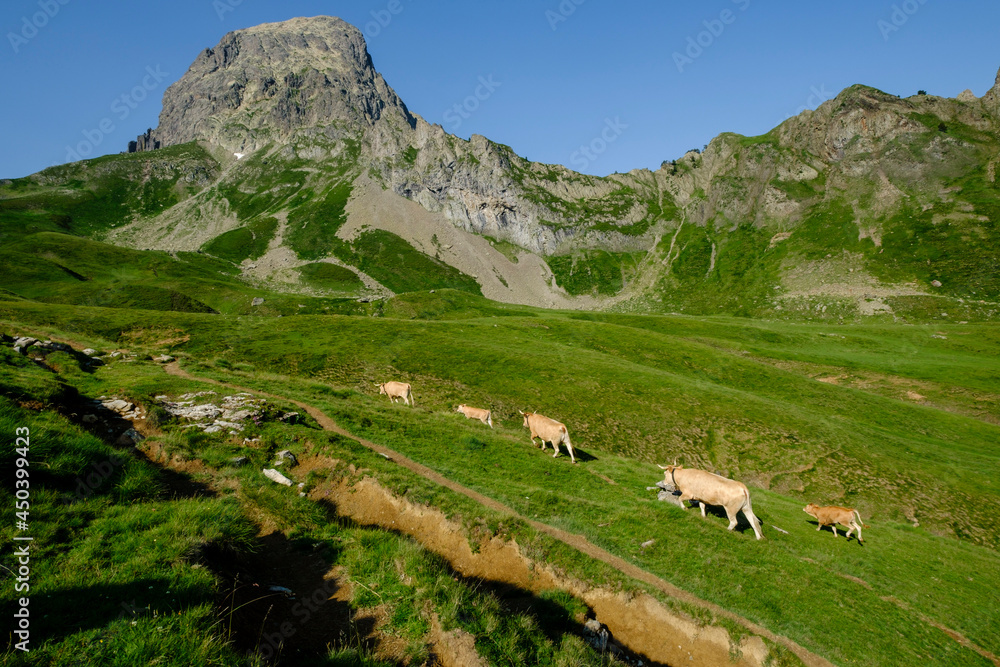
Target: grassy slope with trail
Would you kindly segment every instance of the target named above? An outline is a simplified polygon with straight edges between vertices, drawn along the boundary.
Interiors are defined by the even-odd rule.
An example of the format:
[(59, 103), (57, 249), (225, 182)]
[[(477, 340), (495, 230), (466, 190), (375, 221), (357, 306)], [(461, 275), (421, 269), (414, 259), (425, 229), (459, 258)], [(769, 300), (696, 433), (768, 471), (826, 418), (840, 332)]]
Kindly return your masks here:
[[(2, 654), (5, 664), (76, 665), (84, 654), (90, 664), (239, 665), (281, 664), (380, 667), (427, 661), (435, 639), (430, 627), (432, 615), (444, 632), (463, 631), (477, 638), (477, 651), (491, 664), (573, 664), (604, 667), (606, 660), (579, 637), (584, 606), (563, 592), (541, 595), (531, 609), (511, 609), (503, 591), (457, 578), (446, 562), (405, 537), (383, 530), (353, 526), (284, 488), (261, 484), (259, 471), (287, 441), (301, 455), (310, 438), (329, 456), (339, 456), (343, 467), (375, 465), (385, 461), (340, 439), (318, 439), (314, 424), (252, 423), (245, 434), (267, 443), (260, 450), (246, 449), (239, 438), (191, 431), (160, 416), (145, 445), (177, 462), (196, 462), (185, 476), (164, 469), (130, 450), (109, 445), (57, 412), (90, 410), (81, 399), (107, 393), (129, 395), (155, 413), (152, 393), (177, 394), (208, 389), (203, 383), (170, 377), (154, 364), (131, 361), (94, 369), (80, 363), (83, 355), (52, 351), (39, 364), (13, 352), (8, 343), (0, 345), (0, 426), (12, 434), (16, 425), (30, 428), (32, 569), (31, 580), (31, 652), (23, 655), (8, 645)], [(311, 612), (261, 588), (281, 577), (293, 578), (298, 601), (312, 600)], [(292, 629), (282, 650), (260, 638), (274, 635), (285, 622)], [(280, 563), (265, 560), (277, 546), (296, 572), (277, 574)], [(354, 590), (324, 603), (317, 603), (313, 590)], [(5, 568), (3, 605), (13, 605), (13, 583)], [(11, 447), (0, 455), (5, 470), (13, 471), (15, 454)], [(240, 468), (229, 462), (237, 454), (250, 457), (254, 464)], [(254, 645), (279, 662), (243, 653)], [(327, 570), (338, 572), (335, 588), (325, 583)], [(0, 493), (12, 505), (12, 479)], [(107, 350), (111, 342), (90, 338), (87, 343)], [(257, 557), (264, 558), (264, 570), (247, 570)], [(17, 566), (7, 555), (4, 568)]]
[[(999, 609), (985, 594), (1000, 565), (996, 552), (970, 542), (996, 542), (996, 424), (870, 392), (818, 383), (805, 372), (774, 367), (775, 363), (808, 363), (882, 372), (903, 381), (933, 382), (971, 392), (996, 390), (997, 329), (991, 325), (952, 326), (944, 342), (926, 328), (840, 327), (832, 337), (829, 327), (713, 319), (546, 314), (445, 294), (394, 300), (392, 308), (408, 317), (436, 316), (436, 321), (334, 317), (266, 319), (76, 310), (15, 303), (2, 304), (2, 317), (186, 355), (199, 371), (314, 403), (354, 433), (381, 442), (530, 517), (575, 532), (694, 593), (760, 623), (841, 664), (861, 664), (875, 652), (887, 664), (981, 664), (981, 659), (923, 621), (925, 616), (959, 632), (995, 654)], [(644, 488), (658, 478), (650, 463), (675, 457), (748, 480), (764, 524), (789, 530), (789, 536), (767, 529), (768, 541), (756, 548), (751, 537), (729, 535), (720, 520), (703, 520), (655, 502)], [(514, 411), (528, 406), (566, 421), (585, 460), (575, 468), (529, 448)], [(806, 500), (859, 506), (873, 528), (865, 549), (817, 532), (800, 509)], [(401, 377), (414, 382), (419, 409), (392, 408), (368, 394), (374, 381)], [(459, 401), (492, 406), (501, 429), (487, 433), (450, 412)], [(167, 329), (182, 328), (191, 339), (171, 346), (161, 342)], [(438, 503), (441, 499), (418, 489), (411, 501)], [(914, 508), (922, 527), (913, 528), (904, 517)], [(860, 627), (865, 630), (866, 648), (853, 647)], [(637, 546), (652, 537), (658, 541), (647, 551)]]

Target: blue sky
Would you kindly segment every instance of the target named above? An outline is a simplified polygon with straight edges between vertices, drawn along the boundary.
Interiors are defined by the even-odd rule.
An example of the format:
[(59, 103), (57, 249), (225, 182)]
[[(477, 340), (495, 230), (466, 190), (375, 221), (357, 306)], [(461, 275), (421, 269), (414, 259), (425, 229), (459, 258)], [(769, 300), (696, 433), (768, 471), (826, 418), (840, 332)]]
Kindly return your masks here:
[(601, 175), (641, 167), (655, 168), (725, 131), (760, 135), (791, 115), (859, 82), (905, 97), (921, 90), (952, 97), (968, 87), (981, 96), (993, 83), (1000, 64), (1000, 4), (994, 0), (844, 0), (840, 2), (737, 0), (691, 2), (583, 0), (506, 0), (484, 1), (372, 0), (341, 2), (310, 0), (181, 0), (165, 1), (5, 0), (0, 11), (0, 127), (0, 177), (21, 177), (73, 157), (74, 147), (95, 144), (86, 157), (122, 151), (138, 133), (156, 125), (164, 89), (183, 74), (200, 50), (213, 46), (230, 30), (300, 16), (337, 15), (364, 30), (375, 65), (412, 111), (466, 138), (474, 132), (512, 146), (520, 155)]

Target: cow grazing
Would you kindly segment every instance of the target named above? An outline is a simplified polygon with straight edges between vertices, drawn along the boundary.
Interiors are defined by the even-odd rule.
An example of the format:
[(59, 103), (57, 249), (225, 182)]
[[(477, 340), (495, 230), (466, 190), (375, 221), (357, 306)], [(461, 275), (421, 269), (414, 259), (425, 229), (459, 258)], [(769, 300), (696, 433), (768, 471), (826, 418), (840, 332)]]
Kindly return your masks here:
[(849, 539), (851, 534), (856, 529), (859, 544), (863, 543), (861, 527), (866, 527), (856, 509), (836, 506), (828, 506), (822, 507), (811, 503), (804, 507), (803, 511), (815, 518), (818, 522), (817, 531), (821, 530), (823, 526), (830, 526), (835, 537), (837, 536), (836, 525), (840, 524), (849, 528), (845, 536)]
[(541, 447), (544, 451), (547, 442), (551, 442), (555, 451), (553, 457), (558, 457), (560, 453), (559, 444), (564, 443), (571, 457), (572, 462), (575, 463), (574, 449), (570, 441), (566, 425), (536, 413), (519, 412), (524, 418), (523, 425), (530, 430), (532, 446), (536, 446), (533, 440), (537, 437), (541, 439)]
[(467, 419), (478, 419), (483, 423), (489, 425), (492, 430), (493, 424), (490, 410), (471, 407), (463, 404), (461, 404), (456, 409), (457, 412), (462, 413)]
[(395, 403), (397, 399), (402, 399), (407, 405), (414, 406), (414, 402), (410, 384), (392, 381), (379, 385), (380, 391), (380, 395), (389, 395), (391, 402)]
[(730, 522), (728, 529), (733, 531), (737, 524), (737, 513), (741, 511), (749, 522), (758, 540), (763, 539), (759, 521), (753, 512), (749, 492), (745, 484), (706, 471), (695, 469), (686, 469), (681, 466), (669, 465), (659, 467), (665, 471), (664, 483), (668, 489), (681, 491), (680, 500), (682, 509), (687, 509), (684, 503), (689, 500), (697, 501), (701, 509), (702, 517), (706, 515), (706, 504), (722, 506), (725, 510)]

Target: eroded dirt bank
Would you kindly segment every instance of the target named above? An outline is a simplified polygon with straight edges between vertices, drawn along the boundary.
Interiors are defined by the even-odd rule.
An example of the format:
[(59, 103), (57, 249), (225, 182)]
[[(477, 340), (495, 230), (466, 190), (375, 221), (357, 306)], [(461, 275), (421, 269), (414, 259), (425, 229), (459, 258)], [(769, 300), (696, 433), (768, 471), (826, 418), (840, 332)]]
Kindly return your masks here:
[[(308, 496), (315, 501), (333, 503), (338, 514), (362, 524), (393, 530), (410, 536), (448, 561), (455, 570), (469, 577), (508, 584), (535, 593), (554, 588), (565, 590), (582, 599), (593, 611), (598, 621), (607, 626), (616, 640), (630, 650), (656, 663), (667, 665), (691, 665), (695, 667), (716, 667), (729, 664), (750, 667), (762, 667), (769, 652), (759, 636), (751, 636), (734, 645), (727, 630), (717, 627), (700, 627), (690, 620), (670, 611), (649, 595), (628, 595), (590, 586), (582, 581), (562, 575), (547, 565), (535, 562), (524, 555), (516, 542), (493, 538), (485, 542), (474, 552), (463, 528), (447, 520), (443, 514), (435, 510), (417, 506), (395, 496), (370, 477), (343, 479), (336, 483), (327, 482), (315, 488)], [(742, 656), (737, 660), (731, 660), (736, 652)]]

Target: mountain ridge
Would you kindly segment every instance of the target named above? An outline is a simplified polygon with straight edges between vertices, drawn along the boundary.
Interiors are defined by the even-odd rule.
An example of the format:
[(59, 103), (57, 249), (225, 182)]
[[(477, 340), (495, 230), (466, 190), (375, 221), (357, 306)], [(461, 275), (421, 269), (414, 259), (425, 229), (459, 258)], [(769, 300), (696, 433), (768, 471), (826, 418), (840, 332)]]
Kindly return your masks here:
[[(1000, 80), (980, 98), (965, 92), (956, 100), (927, 95), (900, 98), (860, 84), (754, 138), (723, 132), (704, 148), (650, 169), (598, 177), (524, 159), (508, 147), (476, 134), (464, 141), (410, 111), (374, 67), (360, 31), (340, 19), (315, 16), (228, 32), (215, 47), (201, 52), (184, 75), (167, 89), (159, 125), (135, 144), (139, 160), (156, 160), (157, 151), (198, 143), (212, 159), (201, 167), (203, 188), (158, 211), (145, 211), (92, 233), (103, 241), (139, 248), (216, 252), (252, 238), (254, 250), (224, 251), (246, 277), (300, 289), (298, 272), (319, 261), (355, 271), (375, 296), (414, 288), (396, 280), (394, 289), (372, 284), (372, 266), (406, 245), (423, 272), (459, 271), (493, 299), (546, 307), (725, 313), (760, 316), (848, 317), (961, 309), (969, 317), (989, 316), (1000, 297), (997, 165), (1000, 160)], [(395, 195), (420, 205), (430, 216), (402, 207), (403, 220), (376, 216), (346, 225), (359, 209), (349, 202)], [(375, 247), (364, 268), (357, 244)]]

